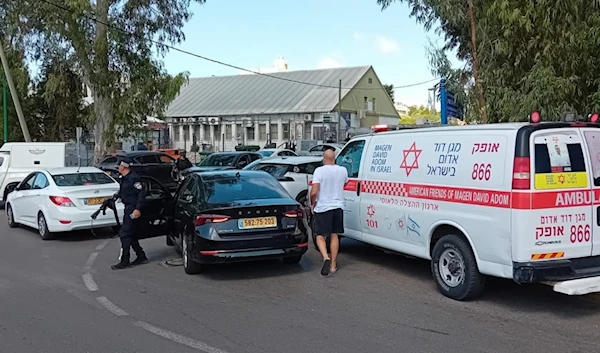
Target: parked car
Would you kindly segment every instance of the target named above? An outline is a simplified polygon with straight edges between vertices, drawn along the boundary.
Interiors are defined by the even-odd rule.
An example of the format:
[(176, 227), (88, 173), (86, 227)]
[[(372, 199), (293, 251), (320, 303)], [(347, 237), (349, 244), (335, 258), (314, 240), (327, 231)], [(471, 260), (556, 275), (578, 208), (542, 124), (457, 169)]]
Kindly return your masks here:
[(148, 176), (156, 179), (166, 186), (172, 194), (176, 190), (179, 184), (179, 175), (175, 162), (177, 160), (167, 153), (156, 151), (134, 151), (132, 152), (118, 152), (105, 157), (96, 167), (106, 172), (111, 176), (117, 180), (120, 176), (118, 167), (122, 159), (125, 157), (131, 158), (134, 162), (131, 166), (131, 170), (141, 176)]
[(256, 152), (262, 155), (262, 157), (266, 159), (271, 158), (286, 157), (290, 157), (297, 156), (297, 154), (296, 153), (292, 151), (287, 149), (273, 148), (265, 148), (267, 149), (262, 149)]
[(188, 173), (196, 171), (212, 171), (221, 170), (242, 169), (246, 166), (254, 161), (262, 158), (261, 154), (254, 152), (219, 152), (210, 154), (199, 163), (196, 168), (192, 168), (188, 169)]
[(321, 156), (323, 155), (324, 151), (330, 149), (334, 151), (336, 155), (341, 151), (345, 144), (341, 143), (326, 143), (322, 144), (319, 144), (312, 147), (307, 151), (302, 153), (302, 155), (306, 155)]
[[(9, 227), (14, 228), (21, 224), (37, 229), (41, 238), (45, 240), (53, 239), (55, 233), (99, 227), (116, 227), (117, 223), (113, 213), (102, 214), (92, 223), (89, 215), (94, 212), (106, 198), (111, 196), (118, 192), (120, 186), (118, 182), (98, 168), (90, 167), (67, 167), (35, 171), (26, 176), (23, 181), (8, 193), (5, 207)], [(116, 205), (121, 222), (125, 206), (117, 201)]]
[(316, 168), (322, 165), (322, 157), (312, 156), (301, 156), (299, 157), (264, 159), (258, 161), (244, 170), (264, 171), (276, 178), (291, 196), (304, 206), (307, 205), (307, 195), (309, 182), (312, 180), (312, 176)]
[(206, 264), (212, 264), (272, 258), (283, 258), (284, 263), (293, 264), (300, 262), (308, 246), (308, 224), (303, 207), (285, 191), (276, 179), (266, 173), (254, 171), (216, 171), (214, 172), (193, 172), (188, 175), (173, 198), (173, 225), (167, 237), (167, 245), (176, 246), (183, 252), (184, 268), (186, 273), (193, 274), (202, 272)]

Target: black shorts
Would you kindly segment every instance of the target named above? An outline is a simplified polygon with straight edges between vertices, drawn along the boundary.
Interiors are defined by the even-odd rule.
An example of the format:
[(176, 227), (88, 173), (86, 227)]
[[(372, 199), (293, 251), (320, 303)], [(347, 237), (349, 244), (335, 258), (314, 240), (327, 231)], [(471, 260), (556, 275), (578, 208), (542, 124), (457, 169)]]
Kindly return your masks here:
[(314, 214), (315, 219), (316, 235), (329, 236), (333, 233), (338, 234), (343, 234), (344, 232), (343, 210), (340, 208)]

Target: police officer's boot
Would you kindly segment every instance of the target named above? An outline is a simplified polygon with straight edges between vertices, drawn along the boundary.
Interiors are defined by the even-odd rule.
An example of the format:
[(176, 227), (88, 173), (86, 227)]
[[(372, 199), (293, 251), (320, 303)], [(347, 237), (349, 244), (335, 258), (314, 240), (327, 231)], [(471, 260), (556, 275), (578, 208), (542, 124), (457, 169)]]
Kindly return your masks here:
[(116, 264), (111, 266), (111, 269), (116, 270), (124, 269), (130, 267), (131, 265), (129, 259), (123, 259), (118, 263)]
[(149, 262), (147, 258), (145, 253), (143, 251), (139, 253), (138, 252), (136, 259), (130, 264), (135, 266), (136, 265), (146, 264)]

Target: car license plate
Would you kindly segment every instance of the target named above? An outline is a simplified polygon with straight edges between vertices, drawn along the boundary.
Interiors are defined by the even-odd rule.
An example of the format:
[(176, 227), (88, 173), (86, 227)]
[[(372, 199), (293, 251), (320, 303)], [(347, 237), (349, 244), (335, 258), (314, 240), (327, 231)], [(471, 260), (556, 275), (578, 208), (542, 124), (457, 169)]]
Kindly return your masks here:
[(87, 205), (97, 205), (102, 204), (105, 200), (105, 198), (87, 198), (89, 199), (84, 199), (84, 203)]
[(241, 219), (237, 222), (240, 229), (245, 229), (266, 228), (277, 227), (277, 217), (262, 217), (260, 218), (255, 218)]

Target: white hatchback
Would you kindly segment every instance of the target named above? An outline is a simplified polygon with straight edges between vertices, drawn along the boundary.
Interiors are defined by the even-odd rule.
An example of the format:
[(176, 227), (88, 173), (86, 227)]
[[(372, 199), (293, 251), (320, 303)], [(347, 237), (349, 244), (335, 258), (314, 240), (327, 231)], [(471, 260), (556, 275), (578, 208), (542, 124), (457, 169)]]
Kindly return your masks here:
[[(41, 238), (45, 240), (52, 239), (54, 233), (86, 229), (118, 226), (112, 210), (107, 210), (105, 216), (101, 213), (95, 221), (90, 218), (91, 214), (98, 209), (104, 200), (118, 192), (120, 185), (117, 181), (96, 167), (67, 167), (32, 172), (12, 191), (8, 194), (5, 208), (9, 226), (13, 228), (20, 224), (38, 229)], [(124, 206), (120, 201), (116, 205), (120, 223), (123, 218)]]

